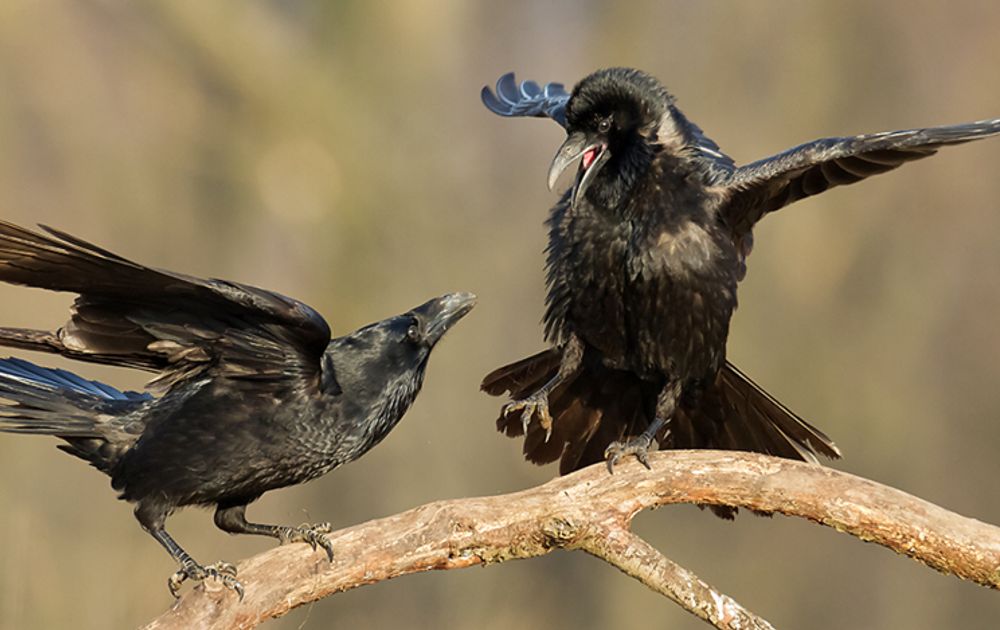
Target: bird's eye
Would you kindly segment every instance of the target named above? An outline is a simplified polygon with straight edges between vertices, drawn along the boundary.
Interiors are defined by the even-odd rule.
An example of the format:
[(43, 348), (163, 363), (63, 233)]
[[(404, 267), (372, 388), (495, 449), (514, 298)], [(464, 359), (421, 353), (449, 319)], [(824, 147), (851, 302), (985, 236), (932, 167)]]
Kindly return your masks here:
[(421, 338), (419, 327), (415, 325), (411, 325), (408, 329), (406, 333), (406, 337), (408, 341), (415, 343), (419, 342)]
[(600, 133), (606, 133), (611, 130), (612, 122), (610, 117), (600, 120), (597, 127)]

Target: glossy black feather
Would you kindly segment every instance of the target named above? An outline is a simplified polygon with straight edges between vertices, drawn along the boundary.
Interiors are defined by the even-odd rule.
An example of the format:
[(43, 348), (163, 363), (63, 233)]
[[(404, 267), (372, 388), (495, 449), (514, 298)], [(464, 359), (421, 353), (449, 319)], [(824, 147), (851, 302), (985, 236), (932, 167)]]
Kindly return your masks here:
[(487, 85), (482, 88), (481, 97), (485, 106), (498, 115), (512, 117), (520, 116), (539, 117), (548, 117), (565, 127), (565, 107), (569, 97), (561, 83), (548, 83), (543, 87), (532, 81), (525, 81), (518, 85), (514, 73), (506, 73), (497, 81), (495, 94)]
[(720, 208), (720, 215), (736, 233), (747, 231), (764, 215), (800, 199), (817, 194), (836, 186), (854, 183), (870, 176), (893, 170), (905, 163), (933, 155), (941, 147), (964, 143), (1000, 134), (1000, 118), (964, 124), (888, 132), (841, 138), (829, 138), (813, 141), (737, 169), (727, 184), (726, 201)]
[(206, 280), (146, 267), (48, 227), (48, 236), (5, 222), (0, 222), (0, 281), (78, 293), (70, 321), (56, 333), (58, 344), (38, 349), (60, 352), (77, 359), (143, 368), (160, 372), (157, 382), (167, 386), (176, 380), (188, 378), (210, 368), (215, 375), (254, 377), (263, 373), (315, 380), (321, 356), (330, 340), (330, 330), (324, 319), (309, 306), (276, 293), (224, 280)]
[[(614, 68), (595, 72), (578, 83), (563, 106), (567, 139), (553, 163), (550, 182), (575, 158), (582, 160), (574, 183), (553, 208), (548, 219), (546, 337), (555, 347), (487, 375), (482, 387), (494, 396), (507, 392), (517, 401), (543, 397), (552, 421), (532, 407), (506, 407), (497, 427), (511, 436), (524, 435), (525, 457), (539, 464), (561, 458), (561, 473), (601, 460), (608, 445), (650, 430), (662, 447), (745, 449), (813, 461), (817, 454), (837, 458), (840, 453), (827, 436), (791, 412), (726, 361), (726, 344), (739, 281), (744, 277), (755, 223), (765, 214), (797, 200), (886, 171), (934, 153), (937, 148), (1000, 134), (1000, 119), (962, 125), (820, 140), (740, 168), (677, 109), (674, 99), (655, 78), (634, 69)], [(516, 93), (512, 74), (498, 82), (498, 96), (490, 109), (504, 116), (539, 115), (539, 99), (532, 88)]]
[(138, 521), (181, 563), (185, 577), (200, 578), (204, 571), (164, 532), (164, 521), (178, 506), (217, 505), (216, 522), (228, 531), (288, 537), (290, 528), (245, 523), (244, 507), (267, 491), (308, 481), (363, 455), (390, 432), (419, 393), (429, 354), (442, 335), (474, 305), (472, 294), (450, 294), (333, 340), (325, 320), (307, 305), (273, 292), (229, 281), (202, 279), (143, 266), (52, 228), (45, 235), (0, 221), (0, 281), (78, 294), (69, 322), (55, 332), (0, 327), (0, 345), (56, 353), (72, 358), (158, 372), (153, 382), (162, 395), (126, 393), (65, 371), (43, 368), (15, 358), (0, 361), (0, 431), (55, 435), (66, 442), (59, 447), (108, 474), (122, 499), (135, 502)]

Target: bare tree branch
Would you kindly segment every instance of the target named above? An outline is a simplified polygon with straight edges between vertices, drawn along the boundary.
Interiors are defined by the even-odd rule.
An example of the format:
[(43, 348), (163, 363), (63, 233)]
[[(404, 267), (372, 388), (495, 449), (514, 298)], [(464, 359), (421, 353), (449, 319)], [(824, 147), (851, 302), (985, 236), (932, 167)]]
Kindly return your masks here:
[(187, 593), (172, 608), (145, 627), (159, 630), (179, 628), (249, 628), (298, 606), (334, 593), (420, 571), (453, 569), (542, 555), (556, 548), (581, 549), (604, 559), (718, 628), (771, 628), (769, 624), (670, 561), (629, 531), (630, 520), (642, 509), (678, 502), (728, 505), (803, 517), (911, 557), (937, 570), (1000, 590), (1000, 528), (951, 512), (903, 492), (830, 468), (749, 453), (710, 451), (671, 451), (655, 454), (652, 473), (634, 463), (619, 466), (613, 476), (597, 465), (528, 490), (505, 495), (434, 502), (402, 513), (337, 531), (329, 536), (338, 554), (333, 563), (301, 544), (275, 548), (239, 563), (239, 575), (247, 590), (244, 602), (212, 581)]
[(746, 610), (734, 600), (710, 586), (688, 570), (668, 559), (642, 538), (622, 527), (611, 527), (606, 531), (589, 537), (580, 548), (606, 561), (650, 588), (666, 596), (697, 616), (718, 628), (728, 628), (746, 630), (775, 630), (771, 624)]

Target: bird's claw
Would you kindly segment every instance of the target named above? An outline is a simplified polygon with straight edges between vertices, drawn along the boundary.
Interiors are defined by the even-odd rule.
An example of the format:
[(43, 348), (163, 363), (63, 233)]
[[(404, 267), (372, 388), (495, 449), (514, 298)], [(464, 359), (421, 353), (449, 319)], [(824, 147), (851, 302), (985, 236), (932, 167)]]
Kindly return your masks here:
[(193, 563), (178, 570), (168, 580), (168, 587), (171, 593), (175, 598), (179, 597), (179, 590), (184, 581), (190, 580), (195, 581), (201, 581), (212, 577), (237, 593), (241, 602), (245, 593), (243, 585), (236, 579), (237, 569), (235, 565), (227, 562), (218, 562), (212, 565), (204, 566)]
[(623, 442), (617, 441), (611, 443), (606, 449), (604, 454), (609, 474), (613, 474), (615, 465), (619, 463), (621, 459), (629, 455), (635, 456), (638, 461), (648, 469), (652, 470), (648, 460), (648, 454), (653, 442), (652, 438), (643, 435), (627, 439)]
[(281, 545), (294, 542), (304, 542), (310, 545), (314, 552), (318, 547), (322, 547), (326, 553), (329, 561), (333, 561), (334, 555), (333, 546), (325, 535), (332, 531), (331, 525), (327, 522), (313, 524), (305, 523), (297, 527), (290, 527), (284, 530), (280, 538)]
[(520, 410), (523, 430), (526, 434), (533, 418), (538, 417), (539, 424), (546, 432), (545, 440), (547, 443), (552, 434), (553, 421), (549, 411), (547, 396), (547, 392), (538, 392), (526, 398), (507, 403), (502, 410), (504, 418)]

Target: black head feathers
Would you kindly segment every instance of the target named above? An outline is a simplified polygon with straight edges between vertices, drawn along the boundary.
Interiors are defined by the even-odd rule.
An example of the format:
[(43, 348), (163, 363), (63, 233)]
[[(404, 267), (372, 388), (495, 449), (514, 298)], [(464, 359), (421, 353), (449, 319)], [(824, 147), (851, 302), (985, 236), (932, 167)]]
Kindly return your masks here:
[(673, 105), (674, 98), (656, 78), (639, 70), (628, 68), (609, 68), (596, 71), (583, 79), (575, 86), (566, 108), (566, 117), (569, 128), (589, 126), (598, 119), (614, 114), (625, 117), (618, 121), (621, 128), (656, 125)]

